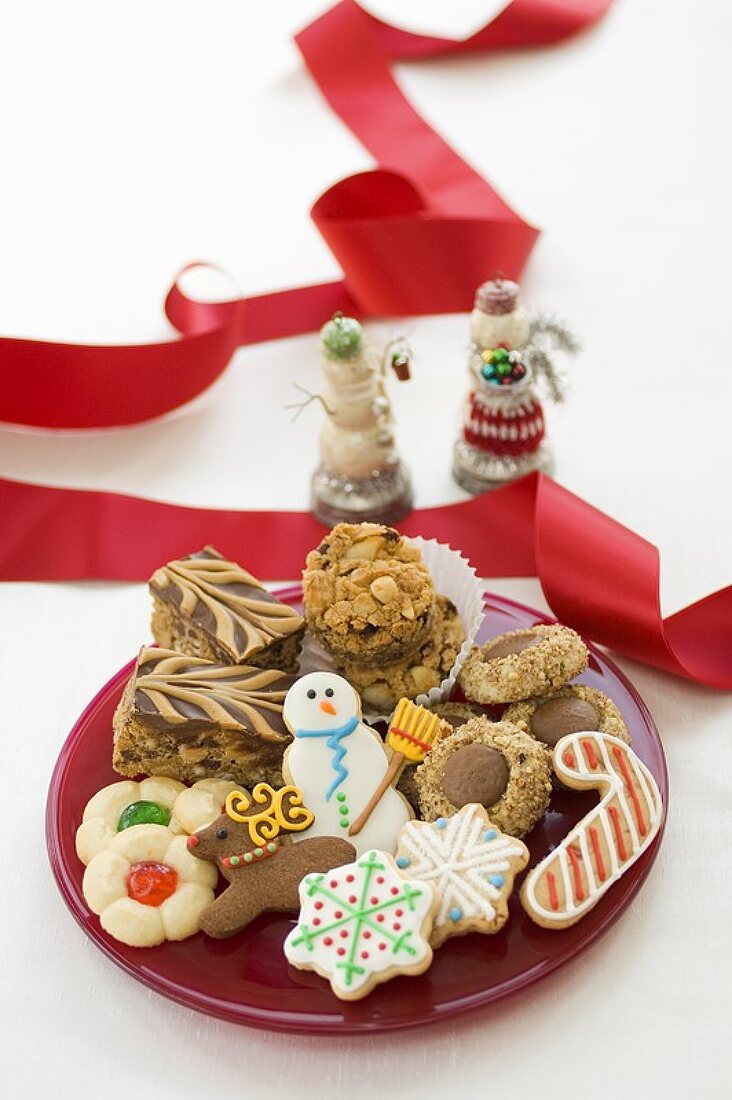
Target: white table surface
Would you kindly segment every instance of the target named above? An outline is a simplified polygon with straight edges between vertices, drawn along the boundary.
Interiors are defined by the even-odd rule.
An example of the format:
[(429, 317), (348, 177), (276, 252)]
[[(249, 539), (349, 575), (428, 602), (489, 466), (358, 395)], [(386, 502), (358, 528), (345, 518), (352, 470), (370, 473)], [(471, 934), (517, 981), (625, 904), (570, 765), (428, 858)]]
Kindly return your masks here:
[[(618, 658), (650, 706), (664, 740), (671, 773), (672, 809), (662, 851), (642, 894), (600, 943), (554, 976), (497, 1008), (434, 1028), (365, 1040), (289, 1037), (230, 1026), (167, 1002), (120, 972), (87, 941), (66, 910), (50, 874), (42, 835), (45, 795), (54, 760), (73, 721), (96, 690), (148, 637), (148, 598), (143, 584), (81, 583), (1, 586), (2, 642), (0, 709), (4, 765), (0, 999), (0, 1075), (6, 1096), (192, 1097), (222, 1095), (439, 1098), (482, 1094), (558, 1098), (729, 1096), (730, 1054), (730, 699)], [(619, 1), (598, 29), (558, 48), (400, 66), (399, 78), (424, 114), (544, 232), (525, 278), (526, 298), (568, 316), (584, 340), (567, 405), (549, 413), (561, 482), (655, 542), (663, 552), (663, 607), (667, 613), (732, 580), (728, 352), (731, 159), (723, 112), (732, 84), (726, 51), (732, 12), (723, 0), (699, 6), (677, 0)], [(309, 204), (332, 181), (371, 162), (314, 90), (289, 36), (323, 7), (318, 0), (124, 3), (26, 1), (0, 10), (0, 333), (129, 343), (166, 334), (159, 303), (172, 275), (185, 261), (203, 257), (221, 264), (247, 293), (334, 277), (337, 268), (306, 217)], [(319, 416), (313, 408), (291, 427), (280, 407), (293, 398), (292, 381), (318, 386), (314, 340), (304, 338), (243, 350), (211, 392), (163, 422), (119, 431), (79, 434), (0, 430), (0, 474), (64, 485), (108, 488), (201, 505), (305, 507)], [(408, 321), (417, 362), (413, 383), (394, 389), (403, 450), (414, 472), (420, 505), (457, 499), (448, 460), (464, 379), (465, 317)], [(469, 29), (502, 5), (494, 0), (379, 1), (378, 10), (430, 30)], [(490, 579), (494, 590), (545, 607), (537, 581)], [(397, 322), (370, 326), (376, 339), (406, 326)]]

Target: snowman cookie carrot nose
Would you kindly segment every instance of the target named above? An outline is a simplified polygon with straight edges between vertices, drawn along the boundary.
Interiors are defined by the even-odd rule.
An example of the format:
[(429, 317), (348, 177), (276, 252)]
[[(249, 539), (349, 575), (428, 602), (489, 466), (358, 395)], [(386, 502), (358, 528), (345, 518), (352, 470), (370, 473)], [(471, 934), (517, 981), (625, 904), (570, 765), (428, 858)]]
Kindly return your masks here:
[[(283, 763), (283, 774), (301, 790), (306, 803), (314, 811), (316, 819), (308, 835), (347, 836), (351, 826), (361, 815), (389, 769), (389, 761), (380, 736), (361, 721), (361, 704), (358, 694), (343, 677), (328, 672), (314, 672), (303, 677), (290, 688), (284, 702), (283, 718), (294, 738), (286, 752)], [(394, 852), (398, 831), (414, 814), (402, 794), (390, 787), (370, 814), (366, 825), (353, 841), (359, 855), (373, 848), (389, 852)]]

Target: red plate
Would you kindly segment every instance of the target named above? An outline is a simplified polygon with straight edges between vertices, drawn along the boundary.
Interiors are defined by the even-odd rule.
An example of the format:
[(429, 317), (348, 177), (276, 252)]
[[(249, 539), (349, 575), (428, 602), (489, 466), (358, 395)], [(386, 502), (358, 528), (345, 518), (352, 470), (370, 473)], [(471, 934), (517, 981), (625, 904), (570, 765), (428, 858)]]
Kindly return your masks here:
[[(99, 692), (72, 729), (56, 764), (47, 802), (47, 842), (52, 868), (63, 897), (82, 929), (111, 959), (138, 980), (175, 1001), (226, 1020), (281, 1031), (333, 1034), (370, 1033), (424, 1025), (488, 1004), (517, 991), (552, 972), (593, 943), (626, 909), (646, 878), (657, 853), (662, 834), (584, 919), (566, 931), (547, 931), (531, 923), (513, 893), (510, 919), (498, 935), (471, 935), (451, 940), (437, 951), (431, 969), (417, 978), (401, 977), (381, 986), (360, 1002), (341, 1002), (332, 995), (328, 983), (314, 974), (289, 968), (281, 945), (293, 922), (288, 917), (264, 916), (231, 940), (215, 941), (200, 934), (180, 943), (167, 943), (152, 949), (131, 949), (109, 937), (85, 905), (81, 889), (83, 868), (75, 853), (75, 833), (87, 801), (99, 788), (119, 778), (110, 768), (112, 714), (134, 665), (128, 664)], [(591, 647), (590, 665), (579, 681), (603, 690), (618, 705), (631, 733), (635, 750), (654, 775), (666, 807), (668, 796), (668, 778), (663, 750), (655, 726), (643, 702), (621, 672), (603, 654)], [(592, 793), (557, 792), (546, 815), (527, 839), (531, 854), (530, 867), (551, 850), (597, 799)], [(495, 595), (486, 595), (486, 616), (478, 640), (548, 620), (533, 610)], [(278, 593), (286, 602), (297, 605), (302, 593), (299, 586)]]

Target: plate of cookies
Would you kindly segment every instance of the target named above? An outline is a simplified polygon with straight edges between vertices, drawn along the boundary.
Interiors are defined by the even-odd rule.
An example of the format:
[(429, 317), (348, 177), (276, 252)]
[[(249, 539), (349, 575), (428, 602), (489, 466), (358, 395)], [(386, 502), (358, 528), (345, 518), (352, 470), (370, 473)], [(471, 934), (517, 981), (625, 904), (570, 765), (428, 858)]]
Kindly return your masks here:
[(56, 763), (47, 801), (47, 840), (52, 869), (69, 910), (93, 942), (126, 972), (168, 998), (229, 1021), (278, 1031), (361, 1034), (423, 1025), (490, 1004), (551, 973), (593, 943), (625, 910), (651, 870), (663, 832), (669, 788), (663, 749), (650, 714), (629, 682), (605, 655), (571, 629), (510, 600), (484, 592), (469, 563), (453, 548), (376, 524), (339, 524), (306, 556), (302, 583), (270, 593), (247, 569), (210, 546), (161, 566), (150, 579), (153, 641), (101, 689), (75, 724)]

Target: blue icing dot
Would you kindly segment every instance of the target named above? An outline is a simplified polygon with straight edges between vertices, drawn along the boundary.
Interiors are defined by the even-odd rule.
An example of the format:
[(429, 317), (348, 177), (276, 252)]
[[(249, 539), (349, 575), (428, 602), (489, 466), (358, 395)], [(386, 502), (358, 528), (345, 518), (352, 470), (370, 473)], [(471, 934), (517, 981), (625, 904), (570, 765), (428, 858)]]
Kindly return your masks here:
[(396, 863), (399, 868), (404, 868), (410, 865), (410, 861), (407, 857), (401, 856), (396, 859)]
[(504, 876), (497, 874), (488, 875), (488, 881), (494, 886), (498, 888), (502, 887), (505, 882)]
[(483, 837), (484, 841), (490, 841), (496, 838), (498, 832), (494, 829), (490, 829), (485, 832)]
[(436, 827), (440, 829), (445, 828), (447, 823), (445, 817), (439, 817), (435, 822)]
[(459, 921), (463, 915), (462, 909), (455, 907), (449, 911), (449, 918), (454, 922)]

